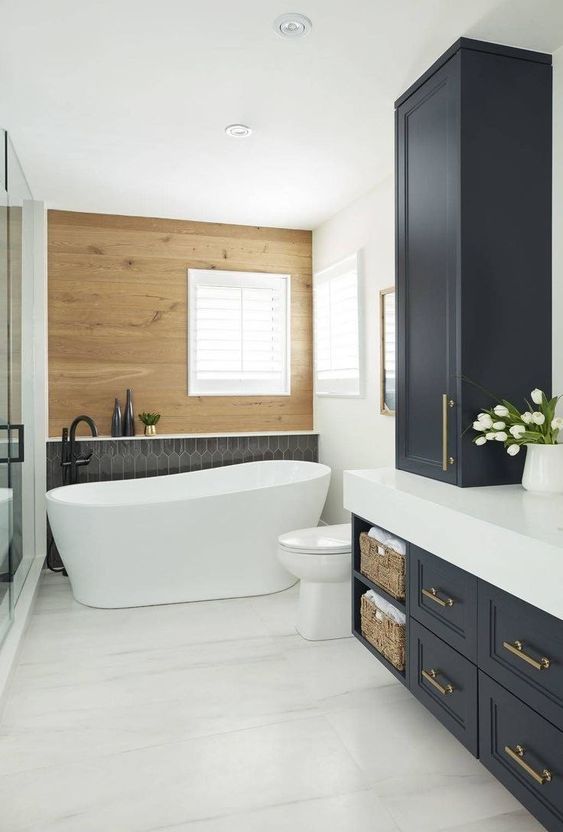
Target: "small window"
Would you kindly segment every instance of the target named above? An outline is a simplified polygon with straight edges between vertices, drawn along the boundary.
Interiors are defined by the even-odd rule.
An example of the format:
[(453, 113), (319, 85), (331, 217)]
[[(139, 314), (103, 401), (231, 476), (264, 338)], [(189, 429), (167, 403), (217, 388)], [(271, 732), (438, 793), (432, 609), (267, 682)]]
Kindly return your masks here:
[(192, 396), (290, 395), (289, 327), (290, 275), (190, 269), (188, 273), (188, 394)]
[(360, 357), (358, 283), (358, 254), (354, 255), (316, 274), (314, 278), (314, 331), (315, 353), (315, 391), (318, 396), (361, 396), (360, 375)]

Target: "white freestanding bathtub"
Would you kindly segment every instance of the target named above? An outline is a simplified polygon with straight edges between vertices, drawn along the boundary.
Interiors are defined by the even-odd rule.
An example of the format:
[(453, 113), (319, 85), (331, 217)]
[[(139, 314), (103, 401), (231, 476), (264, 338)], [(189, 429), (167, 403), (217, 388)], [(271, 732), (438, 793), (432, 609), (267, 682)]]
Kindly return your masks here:
[(47, 512), (56, 543), (67, 571), (76, 600), (91, 607), (116, 608), (267, 594), (291, 587), (295, 580), (278, 562), (277, 536), (294, 529), (317, 526), (330, 482), (330, 468), (321, 464), (297, 461), (263, 461), (153, 478), (72, 485), (54, 489), (47, 493)]

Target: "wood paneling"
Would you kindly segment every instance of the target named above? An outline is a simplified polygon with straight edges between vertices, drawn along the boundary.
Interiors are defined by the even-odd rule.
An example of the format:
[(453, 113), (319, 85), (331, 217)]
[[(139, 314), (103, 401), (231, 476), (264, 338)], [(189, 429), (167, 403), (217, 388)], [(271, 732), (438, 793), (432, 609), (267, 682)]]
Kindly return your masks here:
[[(101, 433), (108, 434), (114, 397), (118, 396), (123, 404), (125, 387), (133, 387), (136, 414), (142, 410), (161, 412), (160, 433), (175, 433), (301, 430), (312, 429), (312, 324), (311, 233), (307, 231), (222, 225), (186, 221), (54, 211), (48, 213), (49, 347), (49, 434), (55, 436), (81, 412), (93, 416)], [(187, 268), (208, 268), (291, 273), (292, 395), (281, 397), (187, 397)]]

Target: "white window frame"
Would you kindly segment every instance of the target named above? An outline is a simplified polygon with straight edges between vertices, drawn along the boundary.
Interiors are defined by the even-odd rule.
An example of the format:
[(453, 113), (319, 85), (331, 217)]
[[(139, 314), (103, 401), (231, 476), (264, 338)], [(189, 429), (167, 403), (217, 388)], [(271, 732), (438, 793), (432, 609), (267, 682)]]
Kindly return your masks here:
[[(266, 397), (291, 396), (291, 274), (286, 274), (207, 269), (188, 269), (188, 392), (188, 396), (206, 397), (211, 396), (241, 396)], [(268, 285), (279, 284), (280, 279), (285, 283), (285, 290), (282, 294), (282, 319), (285, 318), (285, 323), (282, 327), (282, 353), (285, 359), (281, 382), (265, 379), (250, 380), (242, 378), (233, 380), (214, 380), (198, 379), (195, 371), (197, 351), (196, 307), (196, 290), (198, 285), (209, 285), (248, 288), (262, 288)]]
[[(363, 398), (365, 394), (364, 387), (363, 334), (362, 294), (361, 252), (358, 251), (324, 269), (314, 273), (313, 282), (313, 333), (314, 355), (314, 393), (316, 397), (347, 398)], [(317, 374), (317, 327), (316, 329), (318, 286), (351, 271), (355, 271), (358, 329), (358, 375), (357, 384), (353, 390), (345, 389), (351, 385), (348, 380), (341, 378), (335, 378), (330, 381), (324, 380), (320, 390), (320, 381)]]

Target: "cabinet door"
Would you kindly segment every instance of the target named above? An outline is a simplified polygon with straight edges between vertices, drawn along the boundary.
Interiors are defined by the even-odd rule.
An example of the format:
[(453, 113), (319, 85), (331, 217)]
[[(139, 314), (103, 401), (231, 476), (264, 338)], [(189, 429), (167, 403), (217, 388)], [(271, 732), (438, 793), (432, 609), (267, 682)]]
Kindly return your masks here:
[(563, 733), (540, 715), (492, 680), (484, 673), (479, 670), (479, 742), (480, 760), (511, 793), (540, 821), (548, 832), (560, 832), (563, 828)]
[(455, 406), (448, 405), (455, 400), (456, 380), (456, 292), (459, 263), (459, 54), (457, 54), (399, 107), (396, 114), (398, 375), (397, 468), (452, 483), (457, 481), (455, 461), (457, 441)]
[(409, 627), (410, 685), (411, 691), (462, 744), (476, 757), (478, 750), (477, 690), (478, 684), (477, 667), (411, 617)]
[(477, 578), (452, 564), (410, 543), (409, 548), (409, 585), (410, 615), (473, 662), (477, 663)]

